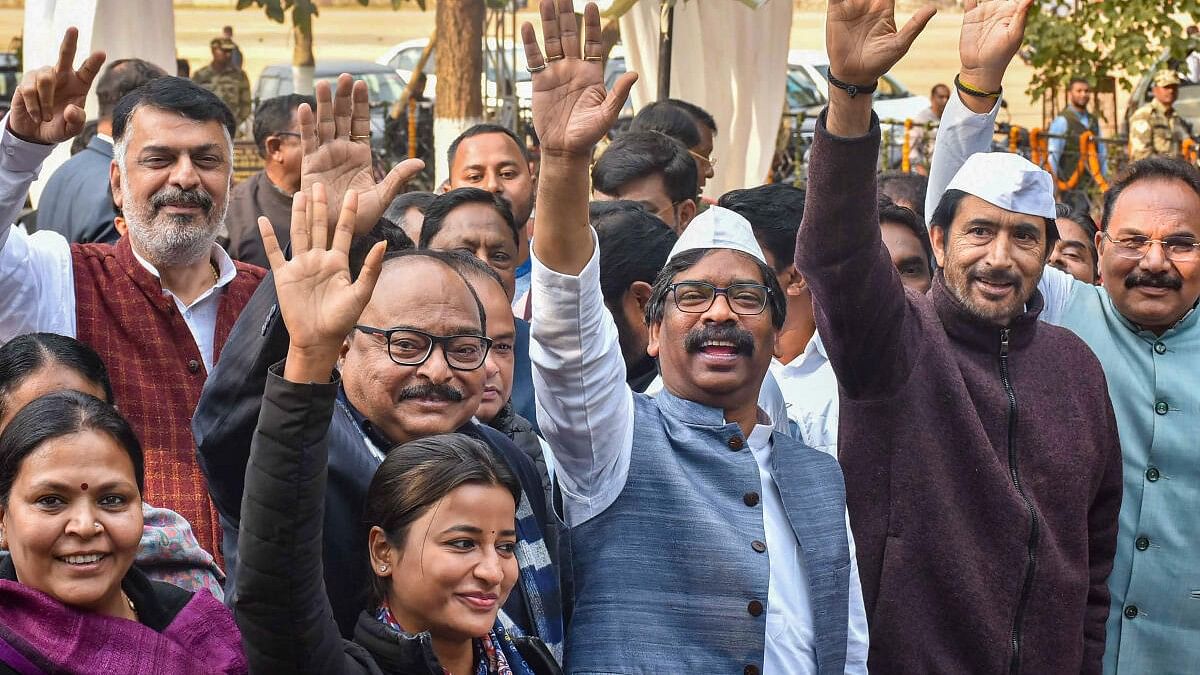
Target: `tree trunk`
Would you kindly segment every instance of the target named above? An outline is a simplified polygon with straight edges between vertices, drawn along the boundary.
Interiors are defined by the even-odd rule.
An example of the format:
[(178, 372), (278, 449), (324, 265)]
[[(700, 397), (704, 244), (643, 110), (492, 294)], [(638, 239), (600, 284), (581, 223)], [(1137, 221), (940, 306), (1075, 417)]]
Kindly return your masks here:
[(436, 167), (435, 180), (439, 186), (449, 175), (449, 167), (445, 163), (446, 151), (453, 140), (467, 128), (482, 121), (483, 107), (481, 86), (483, 61), (482, 52), (482, 36), (485, 17), (485, 0), (440, 0), (436, 7), (436, 31), (438, 42), (436, 57), (436, 97), (434, 126)]
[(314, 91), (314, 74), (315, 58), (313, 50), (313, 40), (311, 14), (299, 11), (299, 5), (293, 11), (293, 26), (292, 30), (293, 38), (293, 90), (295, 94), (312, 95)]

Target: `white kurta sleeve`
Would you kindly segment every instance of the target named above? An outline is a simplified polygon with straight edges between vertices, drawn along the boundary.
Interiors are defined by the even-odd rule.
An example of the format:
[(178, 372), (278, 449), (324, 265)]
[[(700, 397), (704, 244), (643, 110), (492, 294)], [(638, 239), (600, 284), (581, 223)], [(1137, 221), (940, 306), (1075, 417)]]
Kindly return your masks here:
[(24, 333), (43, 331), (75, 336), (75, 301), (71, 255), (68, 242), (57, 233), (43, 231), (30, 236), (21, 229), (11, 226), (24, 205), (31, 184), (52, 147), (21, 141), (8, 133), (6, 116), (0, 123), (0, 344)]
[(1047, 265), (1038, 285), (1038, 289), (1042, 294), (1044, 302), (1044, 307), (1038, 319), (1054, 325), (1062, 325), (1063, 317), (1074, 292), (1081, 287), (1088, 288), (1088, 284), (1080, 281), (1071, 275), (1058, 269)]
[(557, 481), (563, 493), (567, 524), (573, 527), (604, 511), (619, 496), (627, 479), (632, 448), (634, 412), (632, 393), (626, 383), (626, 370), (614, 321), (604, 304), (600, 284), (598, 250), (593, 232), (593, 256), (578, 276), (562, 275), (547, 268), (532, 254), (531, 288), (533, 312), (530, 350), (539, 427), (553, 451)]
[(858, 675), (868, 675), (867, 663), (869, 648), (869, 634), (861, 583), (856, 556), (856, 549), (847, 511), (846, 526), (851, 564), (849, 582), (849, 604), (847, 642), (847, 655), (844, 673)]
[(966, 107), (955, 91), (950, 97), (942, 117), (936, 138), (930, 171), (925, 206), (926, 221), (931, 218), (943, 194), (959, 169), (972, 154), (990, 151), (996, 118), (1000, 108), (999, 99), (989, 113), (975, 113)]

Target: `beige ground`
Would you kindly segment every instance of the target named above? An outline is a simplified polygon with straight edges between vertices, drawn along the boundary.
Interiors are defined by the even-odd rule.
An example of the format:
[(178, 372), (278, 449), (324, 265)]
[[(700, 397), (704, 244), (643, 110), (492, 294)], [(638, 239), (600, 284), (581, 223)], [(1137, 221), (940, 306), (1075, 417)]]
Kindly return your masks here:
[[(373, 60), (394, 43), (411, 38), (427, 36), (433, 28), (434, 12), (414, 9), (396, 12), (385, 9), (344, 8), (326, 7), (315, 22), (317, 58), (352, 58)], [(208, 60), (208, 41), (225, 24), (235, 25), (235, 37), (247, 57), (247, 71), (253, 80), (264, 65), (291, 60), (288, 27), (268, 21), (260, 10), (178, 8), (176, 12), (176, 29), (179, 56), (190, 59), (194, 70)], [(914, 92), (925, 94), (937, 82), (950, 83), (957, 69), (957, 36), (960, 17), (951, 11), (938, 15), (919, 39), (910, 55), (896, 67), (894, 74)], [(1017, 62), (1011, 69), (1006, 84), (1013, 122), (1026, 126), (1038, 126), (1041, 122), (1041, 106), (1030, 103), (1024, 93), (1031, 71)], [(795, 15), (791, 36), (792, 47), (824, 49), (823, 13), (799, 10)], [(22, 9), (0, 9), (0, 46), (22, 30)]]

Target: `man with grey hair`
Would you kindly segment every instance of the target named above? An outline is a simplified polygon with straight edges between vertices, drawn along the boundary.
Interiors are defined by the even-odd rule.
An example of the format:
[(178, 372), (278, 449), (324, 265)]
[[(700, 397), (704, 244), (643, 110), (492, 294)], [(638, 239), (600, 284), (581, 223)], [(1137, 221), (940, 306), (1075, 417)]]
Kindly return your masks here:
[(116, 212), (109, 184), (109, 170), (113, 156), (112, 117), (117, 103), (127, 94), (155, 79), (168, 76), (159, 66), (140, 59), (123, 59), (109, 64), (97, 81), (97, 96), (99, 107), (96, 135), (88, 142), (86, 148), (73, 156), (51, 175), (41, 195), (37, 221), (38, 229), (57, 232), (73, 243), (113, 243), (120, 237), (114, 225)]
[[(17, 228), (0, 229), (0, 342), (26, 332), (42, 331), (74, 336), (96, 349), (109, 367), (117, 400), (145, 446), (145, 500), (181, 513), (192, 525), (200, 544), (220, 561), (220, 529), (196, 457), (188, 423), (205, 380), (234, 321), (264, 275), (262, 269), (233, 262), (213, 241), (225, 213), (232, 172), (232, 114), (216, 96), (187, 80), (161, 76), (123, 97), (112, 110), (113, 160), (108, 168), (110, 191), (128, 226), (128, 235), (113, 244), (72, 244), (57, 233), (41, 231), (29, 237)], [(72, 68), (77, 33), (69, 30), (57, 65), (29, 73), (18, 89), (0, 135), (0, 220), (11, 224), (40, 165), (56, 144), (70, 139), (83, 123), (82, 102), (104, 56), (93, 53), (77, 71)]]
[[(178, 512), (190, 521), (200, 543), (221, 562), (219, 525), (197, 459), (189, 424), (205, 382), (235, 321), (263, 277), (264, 269), (233, 262), (214, 240), (225, 216), (232, 173), (233, 114), (215, 95), (185, 79), (164, 76), (122, 98), (113, 113), (114, 160), (109, 170), (112, 193), (127, 222), (129, 234), (114, 244), (71, 244), (52, 231), (28, 235), (11, 224), (41, 164), (56, 144), (72, 138), (84, 124), (82, 103), (105, 58), (101, 52), (90, 55), (77, 70), (73, 66), (78, 33), (73, 27), (66, 32), (57, 64), (28, 73), (13, 97), (12, 110), (0, 124), (0, 272), (0, 342), (33, 330), (75, 336), (98, 351), (110, 369), (116, 399), (145, 446), (146, 501)], [(377, 185), (358, 161), (368, 156), (369, 109), (366, 86), (344, 74), (339, 80), (336, 106), (328, 83), (318, 86), (316, 115), (306, 104), (299, 111), (304, 153), (301, 188), (324, 182), (335, 204), (351, 189), (359, 195), (359, 232), (369, 230), (412, 169), (412, 163), (397, 168)]]

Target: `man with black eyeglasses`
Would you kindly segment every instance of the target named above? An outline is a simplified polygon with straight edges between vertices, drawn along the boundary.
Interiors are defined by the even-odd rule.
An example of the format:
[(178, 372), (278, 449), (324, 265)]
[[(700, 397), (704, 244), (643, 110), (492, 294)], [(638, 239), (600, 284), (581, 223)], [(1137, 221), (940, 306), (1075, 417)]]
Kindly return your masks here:
[[(665, 388), (654, 397), (630, 391), (617, 328), (604, 303), (596, 232), (589, 226), (588, 167), (594, 145), (610, 129), (635, 77), (627, 73), (606, 93), (599, 53), (600, 13), (588, 3), (581, 36), (570, 0), (543, 0), (540, 10), (546, 42), (543, 54), (528, 23), (522, 31), (533, 81), (533, 113), (543, 152), (537, 208), (540, 226), (532, 245), (533, 357), (539, 424), (552, 450), (571, 538), (575, 597), (566, 657), (571, 672), (619, 673), (648, 672), (834, 674), (867, 672), (865, 622), (846, 518), (843, 487), (837, 460), (773, 430), (771, 417), (757, 402), (787, 308), (783, 292), (745, 217), (716, 206), (690, 221), (655, 280), (647, 303), (648, 355), (658, 358)], [(678, 152), (691, 171), (694, 191), (695, 164), (681, 145)]]
[(303, 153), (296, 111), (302, 102), (315, 109), (316, 102), (312, 96), (292, 94), (265, 100), (255, 109), (253, 129), (255, 144), (264, 164), (262, 169), (237, 184), (231, 192), (227, 218), (227, 250), (233, 259), (263, 267), (268, 265), (257, 223), (257, 217), (267, 216), (275, 226), (275, 234), (285, 248), (290, 240), (288, 225), (293, 194), (300, 189)]

